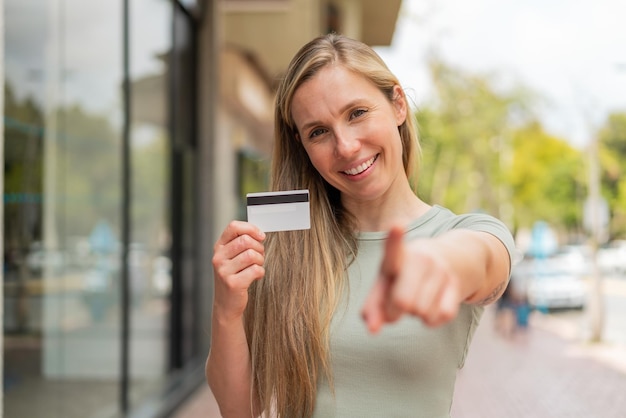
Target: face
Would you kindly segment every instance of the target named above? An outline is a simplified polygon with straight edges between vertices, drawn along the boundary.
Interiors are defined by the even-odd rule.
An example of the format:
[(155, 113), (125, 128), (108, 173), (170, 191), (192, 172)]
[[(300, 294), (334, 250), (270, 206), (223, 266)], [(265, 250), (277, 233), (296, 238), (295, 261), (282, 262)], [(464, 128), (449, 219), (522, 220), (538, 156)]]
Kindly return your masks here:
[(298, 131), (298, 135), (313, 165), (327, 182), (340, 191), (344, 204), (363, 202), (389, 198), (395, 190), (403, 190), (407, 180), (402, 163), (402, 144), (398, 129), (407, 116), (406, 102), (399, 86), (394, 87), (394, 101), (390, 102), (384, 94), (368, 79), (339, 65), (330, 65), (322, 69), (312, 78), (301, 85), (295, 93), (292, 102), (292, 115)]

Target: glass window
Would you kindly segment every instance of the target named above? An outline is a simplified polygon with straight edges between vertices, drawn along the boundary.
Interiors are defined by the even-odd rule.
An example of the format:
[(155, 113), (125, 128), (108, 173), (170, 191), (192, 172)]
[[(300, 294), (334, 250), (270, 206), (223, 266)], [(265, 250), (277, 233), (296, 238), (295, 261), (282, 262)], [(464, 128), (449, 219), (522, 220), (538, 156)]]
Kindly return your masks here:
[[(129, 2), (130, 109), (124, 108), (123, 0), (5, 0), (4, 5), (5, 36), (4, 189), (4, 413), (11, 417), (109, 417), (118, 414), (121, 402), (122, 360), (122, 291), (123, 141), (126, 127), (130, 128), (131, 194), (130, 238), (127, 269), (130, 292), (129, 387), (130, 409), (138, 408), (165, 390), (177, 372), (199, 357), (200, 325), (198, 279), (195, 266), (197, 246), (195, 108), (195, 29), (188, 14), (175, 2), (164, 0), (133, 0)], [(129, 126), (124, 126), (126, 111), (130, 113)]]
[(193, 8), (197, 7), (198, 3), (198, 0), (179, 0), (180, 3), (184, 6), (188, 8)]
[(131, 90), (131, 167), (132, 175), (131, 244), (129, 254), (129, 271), (131, 295), (130, 361), (131, 397), (134, 406), (156, 391), (168, 374), (168, 346), (172, 260), (170, 250), (171, 235), (169, 206), (170, 150), (168, 105), (171, 45), (172, 3), (164, 0), (133, 0), (131, 4), (130, 16)]
[(77, 0), (59, 1), (29, 0), (6, 0), (4, 4), (6, 29), (5, 68), (5, 202), (5, 293), (4, 350), (5, 384), (4, 403), (6, 416), (86, 417), (117, 409), (119, 394), (120, 321), (119, 316), (119, 254), (121, 191), (121, 150), (122, 10), (120, 1)]
[(174, 45), (170, 67), (173, 72), (172, 114), (172, 142), (173, 150), (172, 187), (173, 267), (173, 290), (172, 299), (174, 313), (172, 317), (171, 366), (175, 369), (180, 369), (199, 356), (198, 342), (202, 331), (199, 327), (200, 319), (198, 312), (201, 296), (197, 290), (199, 286), (196, 267), (197, 233), (197, 219), (196, 205), (198, 193), (198, 186), (196, 182), (196, 155), (195, 127), (196, 123), (195, 106), (195, 84), (192, 80), (196, 79), (194, 30), (189, 17), (177, 6), (173, 18), (173, 37)]

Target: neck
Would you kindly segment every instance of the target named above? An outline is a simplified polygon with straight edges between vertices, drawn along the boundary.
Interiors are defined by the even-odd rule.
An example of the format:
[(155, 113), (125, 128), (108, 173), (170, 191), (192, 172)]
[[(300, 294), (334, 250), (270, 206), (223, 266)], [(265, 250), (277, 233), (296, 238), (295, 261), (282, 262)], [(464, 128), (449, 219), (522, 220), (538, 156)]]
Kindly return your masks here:
[(375, 231), (388, 231), (392, 227), (398, 225), (406, 225), (413, 221), (428, 211), (430, 206), (418, 198), (412, 190), (407, 186), (406, 190), (401, 193), (394, 193), (394, 196), (383, 196), (375, 200), (355, 202), (356, 201), (343, 202), (346, 208), (357, 219), (357, 229), (362, 232)]

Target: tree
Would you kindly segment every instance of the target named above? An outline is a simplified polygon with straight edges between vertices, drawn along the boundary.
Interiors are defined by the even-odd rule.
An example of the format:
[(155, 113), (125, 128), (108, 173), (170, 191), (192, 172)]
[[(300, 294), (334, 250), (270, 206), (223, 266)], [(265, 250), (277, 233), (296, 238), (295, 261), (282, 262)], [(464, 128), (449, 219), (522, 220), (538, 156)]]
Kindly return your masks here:
[(4, 149), (4, 190), (5, 198), (4, 221), (4, 234), (5, 246), (7, 250), (23, 251), (29, 248), (32, 242), (40, 238), (41, 232), (41, 225), (39, 221), (41, 214), (42, 188), (42, 177), (43, 115), (38, 105), (30, 97), (20, 101), (14, 95), (11, 84), (7, 82), (5, 86), (5, 110), (4, 114), (5, 128), (4, 136), (5, 140)]
[(120, 223), (121, 191), (121, 130), (114, 128), (106, 116), (88, 113), (79, 105), (72, 105), (58, 110), (59, 130), (57, 136), (59, 143), (59, 174), (58, 183), (59, 193), (64, 205), (63, 211), (58, 214), (66, 236), (87, 236), (98, 221), (105, 220), (115, 227)]
[(547, 134), (529, 109), (536, 96), (522, 87), (502, 91), (495, 87), (497, 81), (486, 76), (470, 75), (434, 59), (430, 67), (437, 98), (417, 112), (423, 155), (418, 191), (425, 200), (446, 206), (457, 212), (484, 210), (506, 221), (512, 229), (529, 228), (538, 220), (542, 220), (563, 231), (578, 234), (580, 229), (586, 180), (583, 155), (564, 140)]
[(586, 173), (583, 155), (564, 140), (547, 134), (539, 123), (534, 122), (516, 131), (513, 137), (513, 161), (507, 172), (506, 176), (512, 189), (512, 198), (515, 211), (514, 219), (516, 227), (530, 228), (536, 220), (543, 220), (568, 232), (578, 233), (582, 222), (582, 208), (585, 195)]
[(423, 169), (420, 175), (419, 194), (430, 202), (441, 204), (459, 212), (483, 210), (498, 216), (503, 202), (508, 200), (507, 187), (502, 169), (509, 163), (512, 131), (516, 118), (524, 119), (530, 94), (523, 90), (504, 93), (498, 92), (491, 80), (486, 77), (468, 75), (437, 60), (430, 62), (431, 76), (436, 89), (436, 98), (432, 103), (419, 111), (417, 116), (423, 150)]
[(144, 243), (150, 250), (163, 249), (158, 247), (163, 244), (163, 234), (168, 232), (169, 221), (170, 197), (169, 183), (170, 173), (170, 157), (169, 138), (164, 130), (156, 129), (152, 137), (143, 144), (135, 143), (131, 147), (132, 159), (131, 163), (132, 177), (132, 241)]
[(610, 232), (611, 238), (626, 238), (626, 113), (614, 113), (609, 116), (598, 134), (600, 163), (602, 170), (602, 194), (607, 199), (611, 215)]

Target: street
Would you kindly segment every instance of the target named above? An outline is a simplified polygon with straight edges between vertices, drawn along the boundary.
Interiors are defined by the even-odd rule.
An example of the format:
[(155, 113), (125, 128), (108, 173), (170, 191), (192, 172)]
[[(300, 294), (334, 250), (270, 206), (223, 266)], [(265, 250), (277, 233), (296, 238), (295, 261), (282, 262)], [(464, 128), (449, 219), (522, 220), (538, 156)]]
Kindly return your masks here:
[(456, 418), (540, 418), (547, 417), (614, 418), (623, 417), (626, 406), (626, 399), (623, 395), (626, 390), (626, 346), (600, 344), (591, 345), (579, 340), (564, 338), (558, 334), (572, 331), (562, 326), (568, 322), (562, 316), (544, 315), (537, 312), (533, 313), (530, 327), (525, 334), (520, 334), (513, 338), (505, 338), (495, 334), (493, 326), (493, 310), (488, 310), (477, 332), (465, 366), (459, 374), (451, 417)]
[[(605, 277), (603, 280), (603, 305), (604, 324), (602, 336), (603, 342), (611, 344), (615, 344), (626, 345), (626, 304), (626, 278), (622, 277)], [(573, 310), (569, 311), (553, 312), (549, 314), (554, 322), (559, 321), (562, 329), (553, 331), (560, 333), (564, 338), (579, 339), (587, 339), (590, 333), (590, 327), (589, 320), (590, 312), (585, 310), (582, 311)]]
[(532, 312), (529, 330), (506, 339), (493, 331), (493, 309), (488, 309), (477, 332), (464, 369), (459, 373), (452, 413), (452, 418), (529, 417), (556, 417), (615, 418), (624, 417), (626, 382), (626, 279), (622, 277), (607, 277), (602, 279), (604, 323), (601, 343), (589, 343), (591, 313), (588, 309), (556, 311), (548, 313)]
[(605, 337), (606, 341), (618, 343), (622, 344), (626, 344), (626, 310), (626, 276), (619, 278), (608, 278), (604, 279), (605, 322)]

